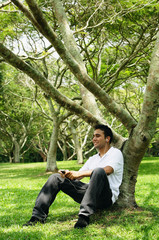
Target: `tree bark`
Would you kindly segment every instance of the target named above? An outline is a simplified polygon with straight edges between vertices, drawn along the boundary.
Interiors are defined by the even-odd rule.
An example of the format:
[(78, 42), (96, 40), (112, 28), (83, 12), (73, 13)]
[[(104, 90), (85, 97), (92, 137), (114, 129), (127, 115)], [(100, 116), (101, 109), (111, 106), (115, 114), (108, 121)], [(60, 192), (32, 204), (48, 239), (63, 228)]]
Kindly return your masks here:
[(57, 155), (58, 139), (60, 125), (67, 117), (71, 115), (69, 112), (60, 116), (60, 108), (61, 108), (58, 104), (57, 110), (55, 110), (51, 99), (50, 96), (47, 96), (46, 98), (49, 106), (53, 121), (53, 130), (50, 141), (50, 145), (47, 157), (47, 167), (46, 171), (50, 171), (55, 172), (57, 171), (57, 167), (56, 160)]
[(52, 134), (50, 139), (50, 143), (49, 150), (47, 156), (47, 166), (46, 171), (48, 172), (52, 171), (50, 172), (56, 172), (57, 170), (56, 158), (57, 156), (57, 145), (59, 124), (58, 125), (57, 121), (54, 121)]
[(73, 120), (70, 124), (70, 127), (71, 131), (75, 146), (77, 156), (77, 160), (78, 164), (82, 164), (84, 163), (83, 158), (82, 150), (78, 135), (78, 134), (74, 125), (74, 121)]
[(137, 178), (139, 166), (144, 155), (155, 132), (156, 126), (156, 121), (158, 112), (159, 104), (159, 32), (157, 38), (154, 50), (152, 56), (146, 90), (145, 92), (143, 106), (139, 121), (136, 127), (132, 131), (128, 139), (125, 143), (123, 147), (124, 163), (124, 175), (122, 184), (121, 188), (121, 192), (118, 204), (124, 206), (137, 206), (135, 199), (135, 189)]
[(63, 157), (63, 161), (67, 161), (67, 148), (66, 139), (64, 139), (63, 144), (63, 151), (62, 149)]
[(46, 171), (49, 172), (56, 172), (57, 170), (57, 166), (56, 162), (57, 154), (58, 138), (59, 128), (60, 124), (58, 116), (59, 112), (56, 112), (53, 105), (51, 98), (48, 96), (46, 99), (48, 103), (49, 107), (53, 120), (53, 128), (50, 140), (49, 148), (47, 156), (47, 166)]
[[(62, 5), (62, 2), (58, 0), (54, 0), (52, 1), (55, 11), (55, 15), (58, 21), (61, 31), (61, 33), (63, 37), (64, 43), (70, 53), (74, 59), (75, 59), (85, 72), (86, 72), (86, 68), (81, 55), (78, 48), (72, 32), (69, 26), (66, 14)], [(80, 83), (80, 81), (79, 80), (80, 91), (83, 102), (83, 104), (84, 108), (88, 110), (102, 122), (104, 122), (104, 120), (102, 117), (102, 115), (97, 105), (94, 95), (86, 88)]]
[(47, 157), (46, 154), (45, 154), (40, 150), (39, 149), (39, 153), (43, 160), (43, 162), (46, 162), (47, 161)]
[(13, 158), (15, 160), (12, 160), (16, 163), (20, 163), (20, 148), (19, 144), (15, 138), (13, 142), (14, 146), (14, 148), (13, 155), (14, 153)]
[[(59, 137), (61, 138), (62, 137), (62, 139), (60, 139), (61, 141), (59, 142), (58, 140), (58, 145), (63, 155), (63, 161), (67, 161), (68, 160), (67, 157), (67, 144), (66, 143), (67, 139), (66, 141), (67, 137), (64, 135), (63, 135)], [(60, 142), (62, 142), (62, 147), (60, 143)]]

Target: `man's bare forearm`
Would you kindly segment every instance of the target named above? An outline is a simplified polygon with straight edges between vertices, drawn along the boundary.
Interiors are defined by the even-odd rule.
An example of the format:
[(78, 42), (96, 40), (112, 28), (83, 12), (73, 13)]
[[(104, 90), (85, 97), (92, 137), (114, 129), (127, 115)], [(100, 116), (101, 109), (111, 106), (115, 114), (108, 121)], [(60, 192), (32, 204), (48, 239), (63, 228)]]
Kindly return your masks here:
[(76, 179), (80, 179), (79, 180), (85, 177), (90, 177), (92, 173), (93, 170), (79, 171), (70, 171), (66, 170), (65, 177), (66, 177), (72, 180)]

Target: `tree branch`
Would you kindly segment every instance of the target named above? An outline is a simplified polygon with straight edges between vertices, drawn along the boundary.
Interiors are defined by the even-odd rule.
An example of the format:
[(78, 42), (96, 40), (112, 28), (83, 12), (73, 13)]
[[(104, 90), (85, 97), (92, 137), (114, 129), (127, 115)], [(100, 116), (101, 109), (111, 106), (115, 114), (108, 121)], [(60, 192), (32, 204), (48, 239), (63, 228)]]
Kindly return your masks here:
[[(31, 78), (48, 94), (58, 103), (63, 107), (79, 116), (81, 118), (89, 124), (94, 126), (95, 125), (101, 122), (100, 120), (87, 110), (81, 106), (76, 103), (76, 102), (71, 100), (62, 94), (56, 89), (55, 89), (47, 79), (36, 70), (19, 58), (13, 53), (8, 49), (0, 42), (0, 54), (8, 63), (16, 68), (17, 68), (25, 73)], [(113, 131), (114, 138), (114, 142), (118, 142), (120, 140), (118, 139), (123, 140), (122, 137)]]
[(138, 129), (139, 129), (147, 133), (148, 136), (149, 134), (151, 139), (152, 138), (154, 134), (155, 130), (154, 124), (155, 126), (156, 122), (159, 106), (159, 70), (158, 72), (159, 66), (159, 33), (158, 31), (155, 47), (152, 56), (149, 73), (147, 83), (146, 90), (144, 96), (144, 100), (142, 110), (138, 124)]
[(102, 24), (103, 24), (104, 21), (103, 21), (99, 23), (94, 26), (87, 27), (89, 26), (90, 19), (91, 20), (96, 13), (101, 7), (103, 5), (104, 1), (102, 0), (102, 1), (99, 5), (95, 10), (91, 16), (89, 18), (86, 23), (85, 27), (82, 28), (74, 32), (75, 33), (77, 33), (83, 31), (88, 28), (97, 27)]
[(40, 32), (43, 33), (43, 29), (41, 27), (35, 19), (34, 17), (24, 5), (18, 0), (11, 0), (24, 14), (33, 24), (37, 29), (39, 29)]
[[(49, 25), (45, 19), (42, 12), (34, 0), (26, 0), (28, 5), (32, 12), (32, 15), (25, 7), (25, 11), (24, 12), (24, 7), (21, 7), (22, 10), (26, 15), (39, 30), (52, 44), (58, 53), (65, 62), (69, 67), (72, 72), (77, 78), (94, 96), (98, 98), (101, 103), (107, 108), (107, 110), (118, 118), (128, 130), (131, 130), (137, 124), (127, 111), (126, 111), (119, 105), (97, 84), (89, 77), (86, 71), (72, 56), (60, 39), (58, 39), (55, 33), (51, 27)], [(16, 0), (15, 0), (11, 0), (15, 3), (20, 2)]]
[(90, 112), (86, 110), (82, 107), (59, 92), (59, 91), (55, 89), (47, 79), (36, 70), (19, 58), (2, 44), (1, 42), (0, 45), (0, 53), (1, 55), (6, 61), (7, 62), (16, 68), (17, 68), (25, 73), (35, 81), (44, 91), (48, 94), (58, 103), (62, 106), (67, 108), (69, 110), (74, 112), (81, 117), (82, 116), (84, 120), (90, 124), (94, 124), (93, 125), (98, 122), (97, 118), (94, 117)]
[[(34, 18), (27, 13), (28, 18), (34, 23), (35, 21), (37, 27), (41, 32), (52, 44), (65, 63), (67, 64), (72, 72), (83, 85), (99, 99), (99, 100), (108, 110), (110, 112), (118, 118), (128, 130), (130, 130), (134, 127), (135, 127), (137, 123), (132, 118), (127, 111), (126, 111), (111, 98), (103, 89), (90, 78), (85, 70), (81, 65), (77, 63), (77, 62), (72, 56), (60, 39), (58, 39), (55, 33), (48, 24), (44, 17), (42, 12), (34, 0), (26, 0), (34, 16)], [(13, 2), (17, 2), (17, 0), (12, 0)], [(24, 13), (25, 15), (25, 10)]]
[(0, 5), (0, 9), (10, 4), (11, 2), (11, 0), (5, 2), (1, 4)]
[[(82, 84), (99, 99), (99, 100), (109, 111), (120, 119), (125, 126), (129, 129), (129, 127), (127, 127), (128, 122), (131, 126), (130, 129), (136, 125), (136, 121), (130, 116), (128, 112), (127, 112), (120, 106), (115, 103), (111, 97), (107, 95), (105, 91), (104, 91), (94, 82), (90, 78), (87, 74), (86, 71), (83, 60), (82, 59), (77, 48), (76, 43), (73, 37), (72, 32), (69, 27), (67, 20), (67, 18), (60, 0), (53, 0), (56, 16), (58, 20), (60, 26), (64, 41), (68, 47), (69, 52), (70, 52), (73, 57), (78, 63), (79, 64), (77, 64), (80, 69), (78, 69), (79, 74), (80, 72), (84, 73), (82, 77), (79, 77), (74, 71), (75, 70), (71, 68), (73, 73)], [(128, 117), (129, 119), (127, 124), (124, 120), (126, 116), (126, 118)], [(110, 105), (106, 104), (109, 100), (111, 103)], [(106, 95), (101, 98), (101, 94)], [(95, 89), (99, 89), (96, 91), (97, 95), (95, 93)], [(122, 114), (119, 113), (122, 112)]]

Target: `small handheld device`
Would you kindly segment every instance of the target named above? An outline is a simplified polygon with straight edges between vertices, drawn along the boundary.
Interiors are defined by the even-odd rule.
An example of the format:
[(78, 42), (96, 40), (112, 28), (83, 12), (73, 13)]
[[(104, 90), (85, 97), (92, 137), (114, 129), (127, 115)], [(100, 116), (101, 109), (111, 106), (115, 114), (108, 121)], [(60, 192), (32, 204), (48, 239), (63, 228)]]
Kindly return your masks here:
[(64, 175), (65, 174), (65, 170), (60, 170), (60, 173), (61, 171)]

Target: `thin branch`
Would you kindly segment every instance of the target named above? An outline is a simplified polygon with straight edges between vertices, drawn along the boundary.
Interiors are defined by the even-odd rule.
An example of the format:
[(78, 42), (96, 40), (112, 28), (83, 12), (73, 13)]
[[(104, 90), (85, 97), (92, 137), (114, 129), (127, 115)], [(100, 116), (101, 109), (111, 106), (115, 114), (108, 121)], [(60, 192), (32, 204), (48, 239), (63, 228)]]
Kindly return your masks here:
[(90, 19), (91, 20), (96, 13), (101, 7), (103, 5), (104, 1), (102, 0), (102, 1), (99, 5), (95, 10), (91, 16), (89, 18), (86, 23), (85, 27), (82, 28), (74, 32), (75, 35), (77, 33), (83, 31), (89, 28), (93, 29), (91, 28), (93, 27), (94, 28), (98, 27), (105, 22), (103, 21), (94, 26), (87, 27), (89, 26)]
[(0, 113), (4, 116), (8, 118), (12, 121), (22, 126), (23, 128), (23, 126), (22, 122), (20, 122), (14, 119), (9, 115), (5, 113), (1, 110), (0, 109)]
[(36, 90), (34, 97), (35, 95), (35, 101), (37, 105), (38, 105), (41, 110), (42, 114), (49, 120), (53, 121), (53, 118), (48, 115), (43, 108), (39, 102), (38, 103), (37, 96), (37, 87)]
[(1, 4), (0, 5), (0, 9), (10, 4), (11, 2), (11, 0), (8, 1)]
[(10, 14), (14, 13), (18, 13), (19, 12), (15, 10), (9, 11), (11, 10), (0, 10), (0, 12), (7, 13), (12, 13)]
[(34, 17), (29, 11), (20, 1), (16, 0), (11, 0), (24, 14), (33, 24), (33, 25), (39, 29), (41, 30), (39, 31), (43, 33), (43, 29), (41, 27), (35, 19)]

